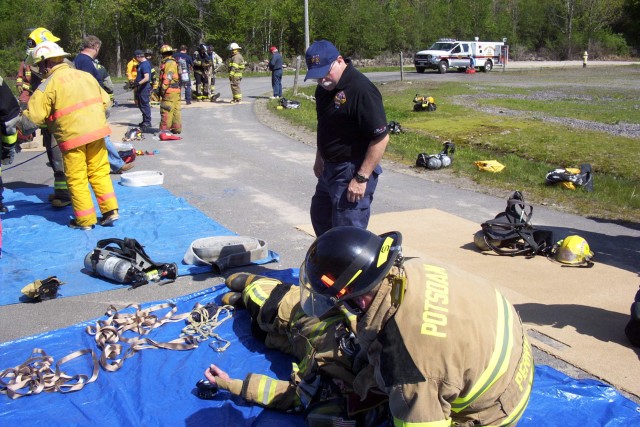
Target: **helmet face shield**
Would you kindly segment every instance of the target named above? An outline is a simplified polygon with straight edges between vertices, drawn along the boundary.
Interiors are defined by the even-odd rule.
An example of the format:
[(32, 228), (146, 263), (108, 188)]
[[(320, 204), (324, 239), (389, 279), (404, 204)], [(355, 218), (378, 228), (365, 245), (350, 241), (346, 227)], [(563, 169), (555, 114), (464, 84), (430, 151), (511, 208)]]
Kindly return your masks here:
[(313, 291), (313, 288), (306, 274), (305, 264), (304, 261), (301, 267), (299, 275), (300, 281), (300, 301), (302, 309), (308, 316), (315, 317), (320, 317), (326, 313), (337, 304), (337, 299), (328, 295), (318, 294)]

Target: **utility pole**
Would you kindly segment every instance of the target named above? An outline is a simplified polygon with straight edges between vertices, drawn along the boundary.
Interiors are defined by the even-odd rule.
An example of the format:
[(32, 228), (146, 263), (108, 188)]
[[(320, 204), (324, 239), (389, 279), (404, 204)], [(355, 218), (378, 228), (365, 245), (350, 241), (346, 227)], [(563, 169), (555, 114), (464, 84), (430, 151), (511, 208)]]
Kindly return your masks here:
[(309, 21), (308, 4), (308, 0), (304, 0), (304, 14), (305, 36), (305, 52), (309, 47), (310, 43), (309, 28)]

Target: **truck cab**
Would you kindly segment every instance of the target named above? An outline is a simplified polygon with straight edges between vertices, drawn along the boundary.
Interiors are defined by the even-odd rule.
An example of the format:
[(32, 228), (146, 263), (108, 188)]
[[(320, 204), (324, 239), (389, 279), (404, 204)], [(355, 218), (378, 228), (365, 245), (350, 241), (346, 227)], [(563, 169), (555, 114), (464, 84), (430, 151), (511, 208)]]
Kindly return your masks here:
[(455, 68), (459, 70), (464, 70), (468, 67), (478, 68), (482, 71), (490, 71), (494, 65), (499, 65), (503, 63), (505, 50), (504, 42), (482, 42), (476, 37), (474, 41), (458, 41), (454, 39), (441, 39), (436, 42), (428, 49), (416, 53), (414, 57), (414, 64), (418, 73), (423, 73), (427, 69), (435, 69), (442, 74), (446, 73), (449, 68)]

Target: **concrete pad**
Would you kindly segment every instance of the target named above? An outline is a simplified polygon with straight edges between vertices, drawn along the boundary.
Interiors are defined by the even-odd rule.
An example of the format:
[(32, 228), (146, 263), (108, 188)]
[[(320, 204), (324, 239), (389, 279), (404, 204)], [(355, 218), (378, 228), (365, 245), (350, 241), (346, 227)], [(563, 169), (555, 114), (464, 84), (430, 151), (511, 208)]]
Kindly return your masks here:
[[(480, 229), (480, 225), (436, 209), (417, 210), (373, 215), (368, 228), (377, 234), (398, 229), (403, 234), (403, 252), (406, 257), (422, 256), (466, 275), (473, 281), (493, 283), (514, 304), (529, 331), (532, 345), (630, 393), (640, 396), (640, 386), (637, 375), (640, 369), (639, 355), (628, 343), (623, 331), (629, 317), (631, 300), (638, 286), (638, 279), (634, 273), (607, 265), (598, 263), (597, 247), (594, 268), (568, 267), (540, 256), (534, 258), (498, 256), (492, 252), (479, 252), (473, 243), (473, 234)], [(311, 224), (297, 227), (313, 235)]]

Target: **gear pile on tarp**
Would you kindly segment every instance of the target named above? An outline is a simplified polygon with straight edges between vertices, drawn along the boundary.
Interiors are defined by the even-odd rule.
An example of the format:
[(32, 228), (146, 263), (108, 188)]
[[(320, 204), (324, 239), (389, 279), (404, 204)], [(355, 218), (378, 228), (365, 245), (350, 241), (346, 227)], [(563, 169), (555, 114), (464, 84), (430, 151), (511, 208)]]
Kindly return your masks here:
[[(62, 372), (69, 376), (81, 375), (85, 385), (76, 391), (54, 388), (15, 399), (0, 393), (0, 417), (3, 425), (30, 425), (35, 421), (50, 426), (87, 425), (184, 425), (192, 427), (216, 425), (225, 426), (305, 426), (302, 415), (287, 414), (251, 405), (225, 391), (220, 391), (210, 400), (199, 399), (196, 385), (203, 377), (204, 370), (212, 363), (219, 365), (233, 378), (244, 378), (250, 372), (265, 374), (282, 379), (290, 378), (292, 358), (268, 348), (252, 337), (249, 317), (245, 309), (233, 312), (233, 317), (217, 325), (215, 332), (219, 338), (231, 342), (224, 351), (216, 351), (218, 344), (215, 338), (205, 338), (192, 348), (176, 349), (157, 347), (131, 353), (121, 364), (117, 359), (104, 361), (104, 366), (116, 365), (117, 369), (105, 370), (101, 365), (93, 381), (88, 382), (97, 366), (90, 353), (100, 360), (102, 352), (93, 335), (97, 326), (116, 323), (117, 315), (112, 311), (102, 317), (54, 331), (0, 344), (0, 372), (21, 365), (31, 356), (39, 357), (43, 354), (33, 353), (36, 348), (45, 353), (53, 368), (66, 356), (78, 351), (78, 357), (59, 365)], [(575, 380), (547, 366), (536, 366), (531, 399), (519, 427), (591, 426), (626, 427), (640, 424), (640, 407), (604, 383), (593, 380)], [(121, 316), (150, 311), (159, 305), (166, 304), (165, 311), (175, 318), (192, 313), (195, 305), (206, 306), (212, 301), (221, 306), (221, 297), (228, 290), (223, 285), (167, 301), (150, 303), (118, 311)], [(141, 338), (165, 344), (179, 338), (188, 322), (181, 320), (155, 327)], [(265, 273), (286, 282), (297, 283), (298, 269), (275, 271)], [(2, 384), (9, 380), (4, 376)]]
[[(164, 264), (177, 264), (177, 276), (183, 276), (213, 271), (211, 265), (191, 265), (183, 262), (183, 256), (193, 242), (206, 236), (225, 236), (229, 238), (237, 235), (208, 217), (181, 198), (176, 197), (161, 186), (132, 187), (121, 185), (114, 185), (120, 206), (120, 220), (109, 227), (96, 227), (89, 231), (70, 230), (67, 226), (72, 208), (52, 209), (48, 201), (49, 187), (37, 187), (12, 190), (5, 188), (4, 203), (11, 208), (2, 218), (3, 234), (2, 257), (0, 261), (0, 305), (31, 301), (20, 292), (27, 285), (54, 276), (65, 285), (58, 287), (56, 294), (58, 298), (117, 289), (124, 285), (97, 275), (92, 277), (90, 269), (85, 268), (85, 257), (96, 248), (97, 242), (106, 239), (134, 239), (140, 244), (152, 259)], [(265, 258), (258, 260), (252, 259), (251, 264), (261, 264), (278, 260), (277, 254), (267, 249)]]

